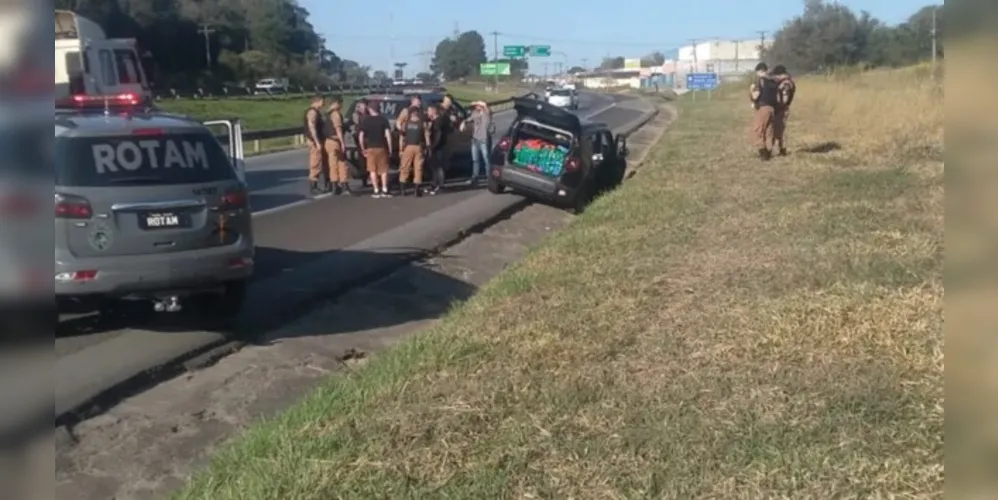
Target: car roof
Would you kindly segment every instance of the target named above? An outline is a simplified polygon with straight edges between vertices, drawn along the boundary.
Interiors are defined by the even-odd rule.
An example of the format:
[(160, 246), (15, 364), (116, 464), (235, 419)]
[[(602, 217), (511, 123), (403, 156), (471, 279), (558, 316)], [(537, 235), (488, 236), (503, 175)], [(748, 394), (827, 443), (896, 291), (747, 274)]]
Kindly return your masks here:
[(157, 112), (129, 113), (120, 112), (107, 115), (102, 110), (99, 112), (89, 112), (57, 111), (55, 121), (55, 136), (82, 136), (128, 134), (140, 129), (157, 128), (168, 129), (172, 132), (200, 132), (206, 130), (205, 125), (193, 118), (185, 115)]

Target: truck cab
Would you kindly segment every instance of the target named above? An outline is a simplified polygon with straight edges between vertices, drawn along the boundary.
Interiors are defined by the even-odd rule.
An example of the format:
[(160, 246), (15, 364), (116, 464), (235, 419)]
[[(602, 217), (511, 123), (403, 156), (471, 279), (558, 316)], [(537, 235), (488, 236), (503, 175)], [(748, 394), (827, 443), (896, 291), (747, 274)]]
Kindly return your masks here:
[(55, 90), (57, 99), (83, 94), (92, 95), (106, 95), (129, 94), (147, 99), (152, 97), (152, 91), (145, 74), (134, 39), (108, 39), (102, 29), (95, 22), (69, 11), (55, 10)]

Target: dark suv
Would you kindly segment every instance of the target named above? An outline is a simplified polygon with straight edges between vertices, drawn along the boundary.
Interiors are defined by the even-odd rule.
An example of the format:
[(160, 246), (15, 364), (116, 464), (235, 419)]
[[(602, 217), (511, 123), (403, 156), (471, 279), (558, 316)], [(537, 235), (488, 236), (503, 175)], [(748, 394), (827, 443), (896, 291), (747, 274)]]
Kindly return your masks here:
[(488, 180), (488, 190), (496, 195), (508, 188), (581, 213), (596, 195), (617, 185), (622, 181), (626, 167), (626, 136), (615, 136), (608, 126), (602, 123), (582, 123), (577, 115), (542, 101), (528, 98), (516, 98), (513, 103), (517, 116), (506, 135), (501, 138), (493, 150)]
[[(395, 123), (402, 111), (408, 107), (412, 96), (417, 94), (421, 99), (424, 107), (441, 103), (445, 94), (441, 92), (400, 92), (396, 93), (374, 94), (361, 97), (371, 105), (377, 106), (380, 114), (389, 120), (393, 131), (393, 156), (390, 160), (390, 177), (397, 178), (400, 159), (398, 148), (399, 133), (395, 128)], [(451, 163), (444, 169), (448, 178), (470, 175), (471, 157), (470, 153), (471, 145), (470, 131), (455, 130), (446, 147), (450, 150)], [(365, 160), (358, 150), (356, 143), (356, 127), (352, 120), (357, 104), (356, 100), (344, 114), (344, 124), (349, 131), (345, 131), (346, 153), (353, 178), (360, 179), (366, 184), (367, 180)], [(468, 111), (455, 101), (453, 105), (458, 118), (463, 121), (468, 118)], [(433, 172), (427, 171), (425, 175), (429, 179)]]

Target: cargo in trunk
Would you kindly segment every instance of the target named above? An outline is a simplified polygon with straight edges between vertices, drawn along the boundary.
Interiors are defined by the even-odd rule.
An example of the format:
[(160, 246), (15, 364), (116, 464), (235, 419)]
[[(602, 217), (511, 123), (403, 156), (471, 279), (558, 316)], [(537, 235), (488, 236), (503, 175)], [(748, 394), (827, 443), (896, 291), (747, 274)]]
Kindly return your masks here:
[(515, 165), (540, 174), (551, 177), (557, 177), (561, 175), (571, 148), (571, 137), (548, 129), (535, 126), (529, 123), (524, 123), (517, 130), (511, 152), (511, 160)]

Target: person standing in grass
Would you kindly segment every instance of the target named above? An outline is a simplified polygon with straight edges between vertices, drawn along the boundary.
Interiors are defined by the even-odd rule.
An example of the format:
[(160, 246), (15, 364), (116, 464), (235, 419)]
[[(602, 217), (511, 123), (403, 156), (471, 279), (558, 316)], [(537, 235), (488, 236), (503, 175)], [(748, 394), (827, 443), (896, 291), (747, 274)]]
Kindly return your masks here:
[(750, 99), (753, 104), (754, 110), (752, 129), (753, 133), (753, 141), (760, 159), (765, 160), (771, 159), (772, 155), (773, 126), (776, 107), (778, 106), (778, 82), (769, 75), (766, 63), (759, 63), (756, 67), (756, 80), (750, 89)]
[(488, 175), (490, 150), (490, 132), (493, 127), (492, 118), (492, 112), (487, 103), (483, 101), (475, 101), (470, 104), (472, 111), (470, 120), (460, 123), (460, 129), (464, 132), (469, 121), (472, 127), (471, 150), (473, 166), (471, 178), (466, 182), (470, 186), (475, 185), (479, 178), (480, 172)]
[(777, 98), (778, 104), (775, 109), (773, 124), (773, 135), (774, 147), (780, 156), (787, 156), (786, 140), (785, 136), (786, 132), (787, 121), (790, 113), (790, 105), (792, 104), (796, 90), (796, 85), (791, 76), (783, 65), (779, 65), (774, 67), (771, 74), (774, 80), (778, 81), (778, 91)]

